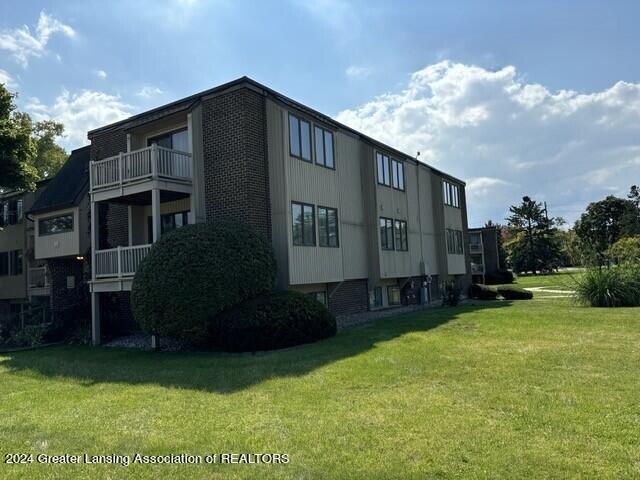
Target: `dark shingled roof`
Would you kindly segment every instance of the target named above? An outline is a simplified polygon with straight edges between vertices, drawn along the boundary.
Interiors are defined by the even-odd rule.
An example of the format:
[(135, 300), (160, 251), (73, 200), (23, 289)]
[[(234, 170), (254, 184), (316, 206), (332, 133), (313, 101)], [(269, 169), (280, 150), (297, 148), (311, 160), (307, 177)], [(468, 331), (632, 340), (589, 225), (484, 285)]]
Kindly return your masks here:
[(62, 167), (40, 195), (28, 213), (33, 214), (62, 209), (78, 205), (88, 189), (89, 178), (88, 173), (90, 157), (90, 145), (85, 147), (73, 150), (68, 159)]

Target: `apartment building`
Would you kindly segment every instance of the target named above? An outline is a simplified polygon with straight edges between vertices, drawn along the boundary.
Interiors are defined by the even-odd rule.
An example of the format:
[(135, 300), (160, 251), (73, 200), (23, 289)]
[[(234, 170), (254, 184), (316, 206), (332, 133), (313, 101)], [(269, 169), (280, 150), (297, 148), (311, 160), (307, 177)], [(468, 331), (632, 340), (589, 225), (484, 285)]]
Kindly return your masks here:
[(135, 271), (161, 234), (188, 223), (233, 220), (248, 223), (272, 241), (278, 265), (278, 286), (310, 293), (337, 314), (349, 314), (421, 301), (420, 286), (428, 285), (426, 302), (439, 298), (439, 282), (453, 279), (462, 287), (470, 283), (466, 204), (464, 182), (360, 133), (247, 77), (237, 80), (87, 133), (91, 143), (90, 183), (92, 272), (91, 291), (94, 342), (134, 327), (128, 302)]
[(73, 151), (65, 163), (28, 210), (27, 216), (33, 221), (34, 258), (45, 265), (49, 278), (49, 286), (51, 293), (51, 308), (53, 316), (57, 317), (73, 307), (83, 308), (89, 301), (88, 281), (90, 277), (89, 250), (90, 242), (88, 182), (89, 178), (90, 145)]
[(494, 274), (499, 270), (499, 258), (498, 231), (496, 227), (484, 227), (480, 228), (469, 228), (469, 241), (470, 265), (473, 283), (486, 283), (486, 276)]
[(44, 262), (37, 260), (34, 255), (34, 233), (33, 224), (28, 221), (26, 214), (46, 186), (49, 180), (39, 181), (35, 191), (13, 191), (0, 193), (0, 319), (21, 314), (32, 304), (45, 305), (49, 304), (50, 286), (49, 273)]

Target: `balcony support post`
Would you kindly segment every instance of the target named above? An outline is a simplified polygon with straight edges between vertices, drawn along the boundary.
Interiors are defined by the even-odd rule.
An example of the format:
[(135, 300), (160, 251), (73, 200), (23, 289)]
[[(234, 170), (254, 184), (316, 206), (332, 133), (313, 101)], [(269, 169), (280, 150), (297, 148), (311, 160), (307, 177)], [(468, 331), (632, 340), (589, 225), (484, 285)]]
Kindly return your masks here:
[(101, 338), (100, 311), (99, 293), (95, 291), (91, 292), (92, 314), (92, 344), (96, 346), (100, 345)]
[(161, 234), (160, 215), (160, 190), (157, 188), (152, 188), (152, 225), (153, 235), (152, 242), (155, 243), (159, 239)]

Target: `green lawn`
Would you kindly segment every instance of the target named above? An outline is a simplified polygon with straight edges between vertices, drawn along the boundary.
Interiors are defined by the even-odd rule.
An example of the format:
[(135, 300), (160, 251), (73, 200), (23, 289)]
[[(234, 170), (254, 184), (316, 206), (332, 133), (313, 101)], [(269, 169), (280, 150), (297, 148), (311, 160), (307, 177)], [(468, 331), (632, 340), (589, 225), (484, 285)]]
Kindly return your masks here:
[(603, 310), (578, 307), (565, 298), (540, 301), (493, 302), (449, 308), (439, 308), (352, 328), (329, 340), (283, 351), (250, 355), (147, 353), (84, 347), (53, 347), (41, 350), (0, 355), (0, 451), (5, 452), (118, 454), (189, 454), (276, 452), (290, 455), (288, 465), (99, 466), (95, 465), (0, 465), (1, 478), (527, 478), (627, 478), (640, 477), (640, 309)]

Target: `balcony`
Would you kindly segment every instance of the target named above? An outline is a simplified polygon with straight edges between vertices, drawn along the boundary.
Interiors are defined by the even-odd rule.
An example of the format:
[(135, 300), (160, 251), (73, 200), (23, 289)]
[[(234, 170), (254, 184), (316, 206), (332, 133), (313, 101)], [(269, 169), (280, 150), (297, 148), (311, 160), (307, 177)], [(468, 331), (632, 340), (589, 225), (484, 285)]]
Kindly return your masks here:
[(471, 263), (471, 274), (474, 275), (483, 275), (484, 273), (484, 265), (482, 264), (475, 263)]
[[(129, 152), (122, 152), (118, 155), (90, 163), (90, 188), (95, 200), (104, 200), (118, 196), (133, 194), (152, 188), (162, 188), (180, 191), (188, 193), (192, 182), (193, 172), (192, 157), (190, 153), (162, 147), (155, 144), (149, 147)], [(148, 185), (153, 182), (157, 185)]]
[(49, 296), (51, 290), (48, 271), (46, 267), (35, 267), (28, 269), (28, 290), (29, 296)]
[(481, 243), (470, 243), (469, 246), (470, 253), (483, 253), (483, 248)]
[(135, 274), (138, 267), (142, 261), (148, 254), (151, 248), (151, 244), (140, 245), (125, 247), (118, 247), (110, 249), (96, 251), (95, 260), (95, 278), (100, 279), (112, 278), (115, 279), (132, 278)]

